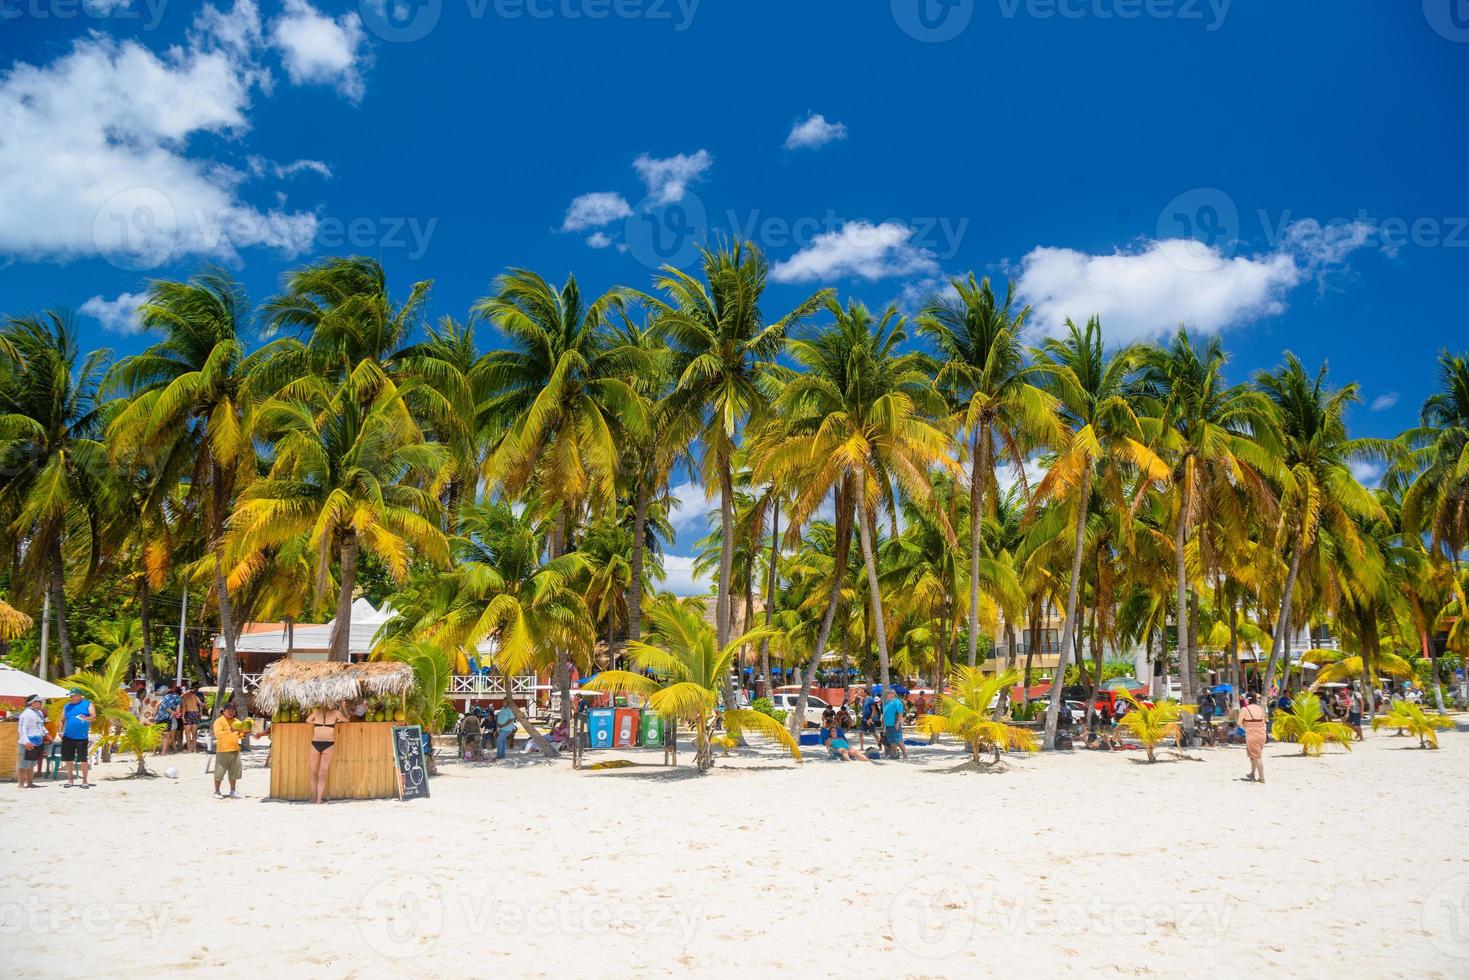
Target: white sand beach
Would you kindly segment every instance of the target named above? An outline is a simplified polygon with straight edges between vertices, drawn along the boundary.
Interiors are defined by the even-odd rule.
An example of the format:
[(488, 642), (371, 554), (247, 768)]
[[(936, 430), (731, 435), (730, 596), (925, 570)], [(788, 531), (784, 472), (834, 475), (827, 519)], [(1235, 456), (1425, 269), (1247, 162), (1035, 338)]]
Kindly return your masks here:
[(242, 801), (212, 799), (202, 755), (156, 761), (181, 768), (179, 779), (124, 780), (128, 762), (104, 766), (89, 792), (50, 783), (35, 793), (0, 784), (8, 856), (0, 890), (0, 966), (5, 974), (62, 977), (232, 972), (253, 976), (718, 975), (796, 971), (804, 975), (957, 975), (1090, 972), (1131, 975), (1464, 976), (1469, 967), (1469, 848), (1462, 836), (1469, 740), (1448, 731), (1438, 752), (1416, 750), (1414, 740), (1373, 734), (1353, 752), (1302, 760), (1293, 746), (1270, 745), (1266, 786), (1245, 784), (1242, 748), (1196, 750), (1196, 760), (1143, 765), (1136, 751), (1016, 757), (1003, 775), (948, 771), (963, 759), (953, 748), (916, 747), (912, 763), (793, 763), (753, 749), (699, 778), (688, 767), (573, 772), (569, 762), (444, 767), (428, 800), (339, 803), (320, 807), (264, 801), (263, 751), (246, 768)]

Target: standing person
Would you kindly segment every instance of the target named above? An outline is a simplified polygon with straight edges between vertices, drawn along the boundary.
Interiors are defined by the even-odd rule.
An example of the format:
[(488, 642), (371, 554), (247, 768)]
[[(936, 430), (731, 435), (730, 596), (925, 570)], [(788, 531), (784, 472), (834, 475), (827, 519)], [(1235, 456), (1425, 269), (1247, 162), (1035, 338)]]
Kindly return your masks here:
[(196, 683), (193, 687), (186, 690), (181, 698), (181, 702), (183, 741), (183, 751), (191, 753), (197, 751), (197, 734), (203, 706), (203, 701)]
[(229, 798), (238, 800), (237, 783), (242, 773), (240, 753), (240, 744), (243, 733), (236, 729), (236, 706), (231, 702), (224, 705), (212, 728), (215, 744), (214, 798), (225, 798), (221, 792), (221, 784), (226, 775), (229, 779)]
[(902, 728), (904, 717), (904, 704), (895, 691), (891, 687), (887, 693), (887, 699), (882, 708), (882, 719), (885, 739), (888, 746), (895, 747), (905, 761), (908, 757), (906, 747), (903, 741)]
[(846, 706), (844, 704), (836, 713), (835, 721), (837, 737), (845, 740), (847, 734), (847, 730), (852, 727), (852, 718)]
[(507, 701), (496, 713), (495, 718), (497, 727), (496, 738), (496, 760), (505, 759), (508, 743), (516, 731), (517, 723), (514, 712)]
[(41, 696), (33, 695), (28, 698), (18, 720), (17, 775), (18, 788), (35, 788), (34, 773), (44, 754), (47, 734)]
[(1240, 711), (1239, 722), (1244, 731), (1247, 754), (1250, 761), (1251, 771), (1244, 779), (1264, 783), (1263, 750), (1266, 740), (1266, 712), (1258, 702), (1257, 695), (1251, 694), (1246, 697), (1246, 706)]
[(1353, 685), (1347, 698), (1347, 723), (1354, 733), (1354, 740), (1363, 741), (1363, 734), (1361, 726), (1363, 707), (1363, 698), (1359, 689)]
[(178, 716), (181, 706), (181, 697), (165, 684), (161, 682), (156, 688), (158, 696), (154, 723), (165, 726), (159, 754), (170, 754), (174, 749), (175, 734), (178, 730)]
[(89, 744), (90, 726), (94, 716), (91, 702), (83, 697), (84, 692), (78, 688), (72, 688), (69, 693), (69, 702), (64, 706), (62, 732), (61, 757), (67, 766), (67, 776), (66, 789), (74, 786), (74, 768), (77, 763), (81, 765), (82, 777), (81, 788), (91, 788), (89, 781)]
[(482, 741), (483, 731), (480, 719), (476, 712), (470, 711), (465, 714), (460, 722), (461, 754), (466, 761), (482, 761)]
[(310, 770), (311, 778), (312, 804), (323, 804), (335, 745), (335, 726), (349, 722), (351, 718), (345, 709), (347, 702), (343, 701), (338, 707), (318, 707), (311, 711), (306, 718), (307, 723), (312, 725)]

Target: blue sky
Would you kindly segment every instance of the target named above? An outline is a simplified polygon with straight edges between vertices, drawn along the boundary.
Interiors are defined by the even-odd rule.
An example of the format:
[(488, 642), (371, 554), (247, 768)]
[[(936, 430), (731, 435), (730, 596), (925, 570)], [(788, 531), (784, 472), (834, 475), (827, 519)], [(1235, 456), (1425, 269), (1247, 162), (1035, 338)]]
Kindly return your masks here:
[[(914, 306), (947, 275), (968, 272), (1016, 280), (1040, 330), (1097, 312), (1117, 339), (1156, 335), (1181, 323), (1224, 334), (1239, 376), (1278, 363), (1285, 348), (1364, 388), (1352, 423), (1362, 434), (1389, 435), (1412, 422), (1441, 346), (1465, 346), (1464, 284), (1469, 281), (1469, 14), (1458, 0), (1263, 3), (1238, 0), (818, 0), (779, 4), (704, 0), (263, 0), (211, 7), (174, 0), (0, 0), (0, 311), (77, 310), (88, 343), (128, 354), (148, 341), (131, 330), (130, 304), (150, 276), (183, 276), (209, 260), (228, 265), (261, 301), (287, 267), (323, 255), (358, 252), (380, 256), (397, 288), (432, 277), (432, 315), (462, 315), (504, 267), (523, 264), (556, 281), (573, 271), (586, 289), (648, 284), (653, 267), (713, 230), (749, 234), (776, 263), (766, 312), (773, 315), (824, 284), (873, 304)], [(678, 551), (703, 529), (692, 500)]]

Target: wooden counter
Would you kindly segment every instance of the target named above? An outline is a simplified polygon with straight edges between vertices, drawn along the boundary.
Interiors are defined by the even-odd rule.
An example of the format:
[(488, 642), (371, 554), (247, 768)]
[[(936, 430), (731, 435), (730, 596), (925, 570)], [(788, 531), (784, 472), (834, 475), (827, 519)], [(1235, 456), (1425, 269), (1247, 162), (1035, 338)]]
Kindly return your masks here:
[[(336, 743), (327, 784), (326, 799), (375, 799), (396, 798), (398, 794), (396, 771), (392, 742), (393, 722), (355, 722), (338, 724), (335, 729)], [(275, 723), (271, 727), (270, 798), (305, 802), (310, 799), (311, 725), (304, 723)]]
[(0, 721), (0, 780), (13, 781), (17, 780), (17, 765), (19, 760), (18, 747), (18, 730), (19, 726), (17, 721)]

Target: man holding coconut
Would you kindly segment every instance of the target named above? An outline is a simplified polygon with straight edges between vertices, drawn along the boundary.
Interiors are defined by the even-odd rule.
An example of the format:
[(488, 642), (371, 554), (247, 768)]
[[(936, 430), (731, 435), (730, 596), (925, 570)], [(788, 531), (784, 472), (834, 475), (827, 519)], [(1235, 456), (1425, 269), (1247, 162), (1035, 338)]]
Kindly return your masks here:
[(222, 712), (213, 725), (216, 753), (214, 780), (214, 794), (216, 798), (225, 798), (221, 791), (221, 784), (226, 775), (229, 779), (229, 789), (228, 798), (235, 799), (241, 798), (236, 790), (237, 781), (241, 775), (240, 744), (243, 733), (240, 729), (245, 728), (248, 723), (237, 723), (236, 708), (231, 702), (222, 707)]

